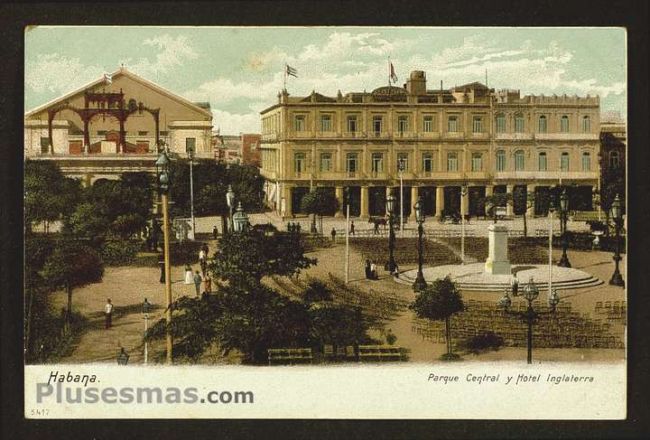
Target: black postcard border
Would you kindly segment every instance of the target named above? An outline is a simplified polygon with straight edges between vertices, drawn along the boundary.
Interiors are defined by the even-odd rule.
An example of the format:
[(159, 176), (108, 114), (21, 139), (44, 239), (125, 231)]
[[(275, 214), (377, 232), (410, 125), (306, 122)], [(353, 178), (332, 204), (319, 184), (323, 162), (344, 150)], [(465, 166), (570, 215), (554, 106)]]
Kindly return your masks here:
[[(390, 438), (639, 438), (648, 436), (649, 398), (642, 392), (649, 389), (648, 374), (649, 295), (643, 287), (648, 286), (648, 235), (642, 227), (650, 224), (646, 200), (650, 194), (650, 161), (648, 157), (648, 58), (647, 3), (621, 0), (455, 1), (349, 1), (297, 1), (141, 2), (13, 2), (0, 5), (0, 177), (0, 251), (1, 357), (2, 437), (20, 439), (64, 438), (77, 439), (182, 438)], [(628, 29), (628, 176), (629, 224), (628, 299), (630, 348), (628, 354), (628, 419), (624, 421), (597, 421), (377, 420), (59, 420), (24, 420), (23, 415), (22, 301), (22, 201), (24, 49), (24, 26), (33, 24), (70, 25), (230, 25), (485, 26), (620, 26)]]

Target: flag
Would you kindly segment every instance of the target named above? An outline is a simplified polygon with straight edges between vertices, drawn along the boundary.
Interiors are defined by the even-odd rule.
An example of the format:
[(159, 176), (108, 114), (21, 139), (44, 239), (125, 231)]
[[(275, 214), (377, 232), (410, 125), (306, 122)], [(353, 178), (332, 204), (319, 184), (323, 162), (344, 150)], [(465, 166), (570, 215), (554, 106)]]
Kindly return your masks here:
[(393, 65), (391, 61), (390, 66), (390, 78), (393, 83), (396, 83), (398, 80), (397, 76), (395, 72), (394, 66)]
[(294, 68), (286, 64), (286, 74), (297, 78), (297, 69)]
[(104, 74), (104, 82), (107, 84), (112, 84), (112, 75), (110, 74)]

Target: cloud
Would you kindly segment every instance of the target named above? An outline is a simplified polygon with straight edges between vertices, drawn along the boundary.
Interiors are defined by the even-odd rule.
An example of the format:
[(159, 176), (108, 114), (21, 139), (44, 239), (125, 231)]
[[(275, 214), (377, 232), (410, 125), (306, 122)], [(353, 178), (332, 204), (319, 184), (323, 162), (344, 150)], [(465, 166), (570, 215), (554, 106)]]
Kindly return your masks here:
[(102, 67), (93, 65), (88, 66), (83, 64), (79, 58), (70, 58), (62, 56), (57, 53), (39, 54), (34, 62), (26, 62), (25, 75), (25, 84), (27, 88), (37, 93), (50, 93), (63, 94), (73, 90), (97, 79), (101, 76), (104, 71)]
[(122, 61), (130, 70), (144, 77), (165, 74), (175, 67), (184, 66), (186, 61), (198, 59), (199, 55), (191, 45), (188, 38), (184, 35), (180, 35), (175, 38), (167, 34), (163, 34), (152, 38), (145, 39), (142, 44), (148, 46), (159, 49), (153, 61), (148, 58), (140, 58), (138, 61), (134, 62), (129, 58)]
[(258, 112), (244, 113), (233, 113), (225, 111), (213, 109), (213, 127), (215, 130), (219, 129), (222, 134), (256, 133), (260, 133), (260, 118)]

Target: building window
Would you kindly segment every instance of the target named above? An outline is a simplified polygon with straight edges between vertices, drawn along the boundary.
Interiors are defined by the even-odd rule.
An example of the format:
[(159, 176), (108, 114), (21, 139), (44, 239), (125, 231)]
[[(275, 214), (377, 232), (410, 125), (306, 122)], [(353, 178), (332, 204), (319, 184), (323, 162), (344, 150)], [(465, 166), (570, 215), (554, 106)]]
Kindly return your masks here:
[(453, 172), (458, 171), (458, 154), (455, 152), (449, 152), (447, 155), (447, 171)]
[(355, 116), (348, 116), (347, 119), (347, 126), (348, 132), (353, 133), (357, 132), (357, 117)]
[(538, 124), (538, 132), (541, 133), (546, 133), (547, 131), (547, 120), (546, 116), (543, 115), (539, 117)]
[(610, 151), (609, 156), (609, 164), (610, 168), (615, 168), (619, 167), (620, 163), (620, 159), (619, 152), (617, 151)]
[(584, 152), (582, 156), (582, 171), (591, 171), (591, 157), (589, 152)]
[(584, 116), (582, 119), (582, 132), (584, 133), (588, 133), (591, 131), (590, 124), (590, 117), (588, 116)]
[(523, 133), (524, 131), (524, 118), (522, 114), (516, 114), (515, 117), (515, 132), (518, 133)]
[(538, 156), (538, 167), (539, 171), (547, 171), (547, 156), (546, 152), (540, 152)]
[(374, 133), (378, 135), (382, 132), (383, 118), (382, 116), (373, 116), (373, 129)]
[(305, 130), (305, 116), (303, 115), (296, 115), (294, 118), (294, 131), (299, 132), (301, 132)]
[(433, 132), (433, 116), (427, 115), (429, 116), (424, 116), (423, 121), (423, 131), (426, 132)]
[(403, 133), (408, 131), (408, 116), (403, 115), (398, 117), (398, 131), (399, 133)]
[(169, 134), (169, 132), (167, 131), (160, 131), (160, 136), (168, 136)]
[(515, 171), (523, 171), (525, 168), (525, 161), (524, 152), (521, 150), (517, 150), (514, 155), (515, 159)]
[(478, 153), (472, 153), (471, 171), (475, 172), (479, 171), (482, 171), (482, 154)]
[(565, 115), (561, 117), (560, 131), (563, 133), (568, 133), (569, 131), (569, 117)]
[(188, 153), (188, 154), (196, 152), (196, 139), (194, 138), (186, 138), (186, 153)]
[(397, 171), (408, 171), (409, 167), (408, 160), (408, 153), (398, 153), (397, 158)]
[(141, 136), (146, 136), (148, 135), (148, 131), (138, 131), (138, 135)]
[(44, 154), (49, 152), (49, 137), (40, 137), (40, 152)]
[(506, 130), (506, 120), (505, 115), (501, 114), (498, 114), (496, 118), (496, 132), (499, 133), (504, 133)]
[(458, 117), (456, 116), (449, 116), (448, 121), (448, 127), (447, 131), (452, 133), (458, 131)]
[(496, 171), (505, 171), (506, 165), (506, 158), (505, 151), (503, 150), (498, 150), (496, 153)]
[(473, 133), (482, 133), (483, 131), (483, 121), (482, 117), (478, 116), (474, 116), (473, 119), (472, 129)]
[(422, 155), (423, 171), (429, 173), (433, 171), (433, 154), (431, 153), (423, 153)]
[(332, 130), (332, 120), (331, 115), (321, 115), (321, 131), (324, 132), (331, 132)]
[(299, 174), (306, 171), (306, 157), (305, 153), (295, 153), (294, 156), (294, 170), (296, 174)]
[(569, 171), (569, 153), (564, 151), (561, 155), (560, 160), (560, 167), (561, 171)]
[(358, 167), (358, 154), (356, 153), (347, 153), (346, 158), (346, 171), (349, 173), (354, 173), (357, 171)]
[(97, 130), (97, 135), (100, 136), (104, 136), (108, 133), (107, 132), (106, 130), (99, 130), (98, 132)]
[(383, 173), (383, 153), (372, 153), (371, 164), (373, 174), (374, 173)]
[(330, 153), (321, 153), (320, 156), (320, 171), (325, 172), (331, 171), (332, 159), (332, 154)]

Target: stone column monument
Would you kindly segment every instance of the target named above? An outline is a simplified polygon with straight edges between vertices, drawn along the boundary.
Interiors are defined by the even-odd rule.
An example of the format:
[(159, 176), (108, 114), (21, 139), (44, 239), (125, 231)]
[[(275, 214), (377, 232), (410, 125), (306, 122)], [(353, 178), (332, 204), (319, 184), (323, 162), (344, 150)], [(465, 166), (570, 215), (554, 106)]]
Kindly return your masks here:
[(511, 267), (508, 258), (508, 228), (504, 225), (492, 224), (488, 226), (489, 236), (489, 252), (488, 257), (485, 263), (485, 272), (488, 273), (498, 275), (511, 275)]

